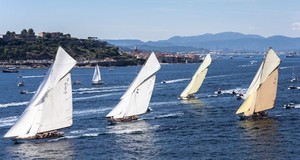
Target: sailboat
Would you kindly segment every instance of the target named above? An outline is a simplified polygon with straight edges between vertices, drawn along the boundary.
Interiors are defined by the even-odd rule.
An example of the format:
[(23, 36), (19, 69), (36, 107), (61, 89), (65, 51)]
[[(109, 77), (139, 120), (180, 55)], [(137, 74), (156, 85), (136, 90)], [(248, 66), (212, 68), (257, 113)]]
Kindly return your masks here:
[(199, 67), (198, 69), (193, 76), (192, 79), (188, 85), (184, 90), (179, 97), (179, 99), (187, 99), (194, 98), (194, 93), (196, 93), (199, 89), (200, 88), (207, 73), (209, 67), (212, 61), (210, 54), (207, 54), (207, 55), (202, 63)]
[(252, 116), (252, 118), (261, 118), (266, 117), (266, 115), (265, 111), (273, 108), (275, 103), (278, 81), (278, 67), (281, 61), (280, 59), (273, 50), (271, 47), (266, 55), (266, 57), (262, 63), (250, 85), (244, 97), (245, 100), (236, 112), (236, 114), (240, 115), (241, 118), (244, 118), (248, 116)]
[(121, 98), (120, 102), (117, 105), (113, 110), (106, 115), (109, 121), (116, 122), (128, 122), (133, 120), (137, 120), (139, 117), (139, 115), (146, 113), (148, 110), (149, 104), (152, 94), (154, 87), (156, 77), (156, 73), (160, 68), (161, 67), (154, 53), (155, 52), (152, 52), (147, 61), (138, 74), (127, 90)]
[(4, 138), (8, 138), (13, 140), (36, 139), (50, 138), (60, 136), (61, 136), (65, 133), (56, 130), (72, 126), (72, 95), (71, 76), (70, 71), (77, 62), (61, 47), (59, 47), (56, 56), (55, 60), (48, 70), (46, 75), (36, 92), (27, 105), (27, 107), (23, 113), (17, 121), (9, 130), (4, 136)]
[(101, 77), (99, 66), (97, 65), (96, 64), (95, 68), (92, 80), (92, 85), (98, 85), (103, 84), (103, 80), (102, 82)]
[(295, 72), (295, 67), (293, 67), (292, 75), (292, 79), (289, 81), (292, 82), (298, 81), (298, 79)]

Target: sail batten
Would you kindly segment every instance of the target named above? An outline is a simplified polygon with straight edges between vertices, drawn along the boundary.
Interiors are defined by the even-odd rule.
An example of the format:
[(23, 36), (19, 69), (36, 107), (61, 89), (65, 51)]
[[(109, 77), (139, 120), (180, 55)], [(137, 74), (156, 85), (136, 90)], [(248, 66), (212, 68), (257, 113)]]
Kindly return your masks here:
[(278, 67), (281, 61), (274, 51), (270, 48), (267, 54), (265, 59), (262, 63), (258, 70), (247, 91), (245, 95), (245, 100), (237, 111), (236, 114), (242, 114), (242, 113), (246, 116), (250, 116), (256, 113), (271, 109), (274, 107), (276, 96), (278, 81)]
[(191, 95), (197, 92), (201, 86), (207, 73), (209, 65), (210, 65), (212, 60), (210, 54), (208, 54), (193, 76), (192, 79), (188, 85), (180, 95), (180, 98), (184, 99), (189, 97)]
[(122, 99), (120, 101), (113, 110), (106, 115), (106, 117), (121, 118), (138, 115), (143, 114), (147, 111), (153, 91), (156, 77), (155, 74), (160, 68), (160, 65), (154, 53), (152, 53), (149, 57), (147, 61), (138, 74), (129, 87), (120, 99)]
[[(59, 47), (56, 55), (55, 60), (48, 70), (47, 73), (39, 87), (37, 91), (33, 96), (28, 104), (25, 110), (18, 120), (10, 129), (4, 136), (4, 138), (27, 138), (35, 136), (37, 133), (42, 132), (49, 131), (66, 127), (72, 125), (72, 99), (71, 78), (70, 71), (76, 63), (76, 62), (68, 53), (63, 50), (63, 48)], [(57, 121), (59, 121), (63, 124), (57, 125)]]

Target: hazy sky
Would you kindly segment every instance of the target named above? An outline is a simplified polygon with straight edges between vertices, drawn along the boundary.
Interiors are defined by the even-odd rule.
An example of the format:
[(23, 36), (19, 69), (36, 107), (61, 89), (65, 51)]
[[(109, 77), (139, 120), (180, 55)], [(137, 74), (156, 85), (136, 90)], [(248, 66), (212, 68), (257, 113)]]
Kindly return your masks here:
[(200, 35), (206, 33), (217, 33), (229, 31), (238, 32), (246, 34), (258, 34), (267, 37), (275, 35), (282, 35), (292, 37), (300, 37), (300, 0), (0, 0), (0, 34), (5, 34), (7, 30), (19, 33), (23, 29), (33, 28), (36, 33), (43, 31), (50, 32), (57, 31), (70, 34), (75, 37), (82, 38), (86, 38), (89, 36), (95, 36), (101, 39), (139, 39), (144, 41), (153, 40), (151, 41), (167, 39), (173, 36), (183, 36)]

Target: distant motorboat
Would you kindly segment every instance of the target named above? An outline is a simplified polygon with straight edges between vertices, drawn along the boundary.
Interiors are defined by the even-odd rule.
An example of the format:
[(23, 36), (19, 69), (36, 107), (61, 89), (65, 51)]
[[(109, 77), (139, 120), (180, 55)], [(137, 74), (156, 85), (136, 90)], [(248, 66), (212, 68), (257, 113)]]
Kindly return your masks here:
[(23, 81), (21, 81), (16, 85), (19, 87), (21, 87), (25, 85)]
[(27, 90), (22, 90), (21, 89), (20, 94), (28, 94), (30, 92)]
[(292, 52), (288, 53), (289, 54), (285, 57), (290, 58), (298, 58), (299, 57), (295, 52)]
[(285, 104), (283, 108), (288, 109), (295, 108), (295, 103), (291, 102), (287, 104)]
[(298, 87), (296, 86), (291, 86), (287, 88), (291, 90), (294, 89), (298, 89)]
[(7, 69), (2, 69), (2, 72), (5, 73), (17, 73), (20, 71), (15, 68), (9, 68)]
[(73, 82), (73, 85), (77, 85), (81, 84), (79, 80), (77, 80)]

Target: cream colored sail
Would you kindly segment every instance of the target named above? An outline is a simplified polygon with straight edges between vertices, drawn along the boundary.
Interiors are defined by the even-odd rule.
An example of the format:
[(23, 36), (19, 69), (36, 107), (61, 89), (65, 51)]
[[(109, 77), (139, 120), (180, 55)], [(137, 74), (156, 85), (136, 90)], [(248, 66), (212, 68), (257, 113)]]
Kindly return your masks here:
[(71, 76), (69, 72), (77, 62), (70, 56), (60, 47), (59, 48), (54, 62), (49, 69), (43, 81), (39, 87), (37, 91), (28, 104), (26, 109), (18, 120), (12, 127), (4, 136), (4, 138), (29, 138), (34, 136), (38, 133), (62, 128), (72, 126), (72, 97), (71, 80)]
[(212, 61), (210, 54), (208, 54), (192, 78), (192, 79), (188, 85), (181, 94), (180, 97), (182, 99), (188, 99), (189, 96), (197, 92), (201, 86), (206, 75), (208, 70), (208, 68)]
[(97, 83), (101, 82), (101, 77), (100, 70), (98, 65), (96, 65), (95, 68), (92, 80), (92, 83), (96, 84)]
[(265, 59), (262, 63), (256, 74), (245, 95), (245, 100), (238, 110), (237, 110), (236, 114), (242, 114), (242, 113), (246, 116), (250, 116), (254, 114), (255, 113), (267, 110), (273, 108), (275, 102), (277, 89), (278, 79), (278, 67), (281, 61), (274, 51), (270, 48), (267, 54)]
[(131, 84), (130, 86), (121, 98), (121, 100), (117, 105), (111, 112), (106, 115), (106, 117), (121, 118), (127, 117), (135, 115), (139, 115), (144, 113), (147, 111), (152, 94), (154, 87), (156, 77), (155, 74), (160, 68), (160, 65), (154, 53), (152, 53), (143, 67), (135, 79)]

